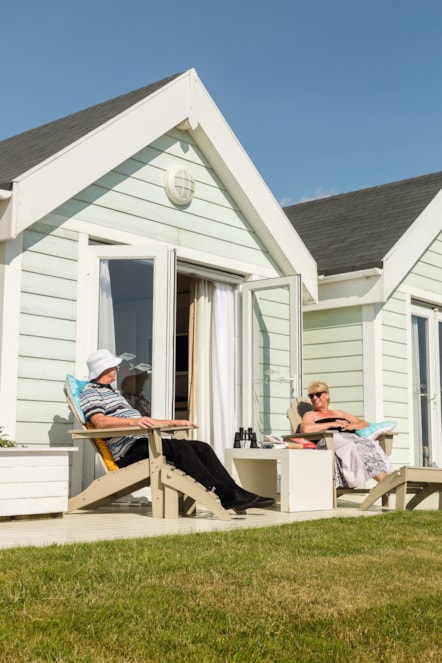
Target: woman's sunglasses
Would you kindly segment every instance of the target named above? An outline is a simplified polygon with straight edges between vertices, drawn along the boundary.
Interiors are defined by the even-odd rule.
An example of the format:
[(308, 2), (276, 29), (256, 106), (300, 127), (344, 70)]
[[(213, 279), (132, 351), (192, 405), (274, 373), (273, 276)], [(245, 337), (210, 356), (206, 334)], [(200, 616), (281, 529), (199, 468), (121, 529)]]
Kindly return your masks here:
[(328, 393), (325, 391), (320, 391), (322, 392), (309, 393), (308, 395), (309, 399), (313, 399), (315, 397), (320, 398), (324, 393)]

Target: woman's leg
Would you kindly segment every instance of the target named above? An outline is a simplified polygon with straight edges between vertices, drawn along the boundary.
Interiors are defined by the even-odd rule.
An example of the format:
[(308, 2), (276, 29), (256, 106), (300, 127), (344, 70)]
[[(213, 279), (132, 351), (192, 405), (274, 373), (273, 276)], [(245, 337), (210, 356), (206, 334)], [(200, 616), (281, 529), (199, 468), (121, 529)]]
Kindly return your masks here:
[(370, 478), (374, 478), (376, 481), (380, 481), (394, 470), (388, 457), (378, 443), (368, 438), (359, 438), (356, 435), (355, 445), (364, 463), (365, 468)]
[(335, 433), (333, 438), (335, 454), (339, 459), (342, 473), (347, 487), (353, 488), (364, 484), (369, 477), (365, 465), (364, 460), (354, 442), (354, 435), (346, 433)]

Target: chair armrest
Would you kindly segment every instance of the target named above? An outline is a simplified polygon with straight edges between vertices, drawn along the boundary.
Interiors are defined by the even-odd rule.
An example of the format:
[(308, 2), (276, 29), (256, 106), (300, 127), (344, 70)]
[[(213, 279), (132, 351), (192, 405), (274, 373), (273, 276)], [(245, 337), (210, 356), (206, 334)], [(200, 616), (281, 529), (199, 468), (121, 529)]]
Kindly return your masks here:
[(385, 433), (378, 438), (378, 442), (381, 448), (383, 449), (387, 456), (391, 456), (393, 445), (393, 437), (399, 433), (393, 432), (388, 432), (390, 433)]
[(294, 433), (287, 435), (282, 436), (283, 441), (290, 441), (290, 439), (298, 437), (313, 441), (319, 441), (320, 439), (324, 439), (328, 450), (333, 450), (333, 436), (336, 431), (337, 430), (329, 429), (328, 430), (312, 433)]
[(161, 432), (172, 432), (193, 429), (193, 426), (171, 426), (159, 425), (148, 428), (136, 427), (101, 428), (103, 429), (96, 428), (88, 429), (70, 430), (68, 431), (74, 439), (92, 439), (96, 437), (105, 438), (114, 438), (126, 436), (148, 435), (150, 431), (157, 430)]

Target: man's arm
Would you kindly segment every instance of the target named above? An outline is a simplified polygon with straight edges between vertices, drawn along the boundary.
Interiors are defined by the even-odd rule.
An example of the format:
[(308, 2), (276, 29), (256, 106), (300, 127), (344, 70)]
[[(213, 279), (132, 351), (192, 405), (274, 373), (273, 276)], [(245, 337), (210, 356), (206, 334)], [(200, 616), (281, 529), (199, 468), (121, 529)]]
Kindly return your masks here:
[(146, 416), (140, 417), (118, 417), (96, 413), (89, 418), (95, 428), (112, 428), (125, 427), (129, 426), (145, 428), (147, 429), (157, 425), (166, 426), (191, 426), (195, 428), (199, 427), (196, 424), (187, 420), (166, 420), (154, 419)]

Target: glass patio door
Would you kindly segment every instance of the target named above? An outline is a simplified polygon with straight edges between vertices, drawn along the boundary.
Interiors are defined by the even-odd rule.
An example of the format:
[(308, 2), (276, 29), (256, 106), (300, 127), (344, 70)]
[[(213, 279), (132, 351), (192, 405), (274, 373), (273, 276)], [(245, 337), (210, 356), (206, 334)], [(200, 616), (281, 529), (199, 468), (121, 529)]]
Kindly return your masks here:
[(441, 410), (442, 402), (441, 396), (442, 364), (442, 313), (439, 309), (414, 305), (412, 309), (412, 348), (413, 408), (413, 418), (414, 464), (420, 466), (436, 466), (440, 467), (442, 458)]
[(301, 393), (301, 351), (302, 347), (301, 330), (301, 276), (294, 275), (289, 277), (284, 277), (247, 283), (242, 286), (242, 415), (240, 425), (252, 426), (261, 441), (265, 434), (287, 435), (289, 426), (286, 412), (292, 398)]
[(90, 347), (105, 347), (124, 359), (118, 375), (118, 387), (126, 376), (138, 370), (147, 372), (148, 378), (144, 384), (142, 396), (151, 403), (153, 415), (158, 418), (171, 418), (174, 399), (174, 344), (175, 322), (174, 308), (175, 296), (175, 253), (164, 246), (143, 247), (123, 246), (97, 246), (90, 246), (90, 275), (91, 283), (89, 320), (91, 331)]

